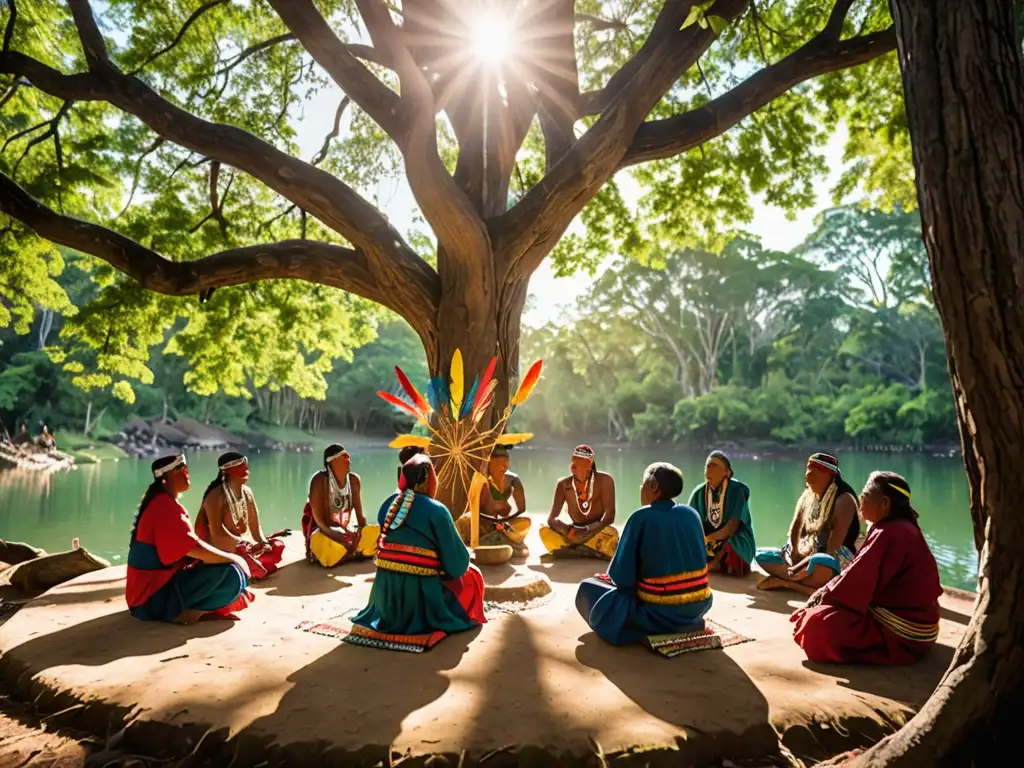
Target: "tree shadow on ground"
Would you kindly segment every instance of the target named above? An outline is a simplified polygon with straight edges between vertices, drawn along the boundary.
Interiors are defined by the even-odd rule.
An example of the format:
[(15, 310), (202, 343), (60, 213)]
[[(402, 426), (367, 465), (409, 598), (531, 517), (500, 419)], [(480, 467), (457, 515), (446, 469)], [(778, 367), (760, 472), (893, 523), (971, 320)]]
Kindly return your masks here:
[[(124, 599), (125, 593), (125, 587), (123, 583), (116, 586), (105, 587), (100, 589), (55, 591), (48, 592), (32, 600), (32, 605), (38, 607), (53, 605), (65, 605), (81, 603), (108, 602), (114, 599)], [(94, 585), (90, 583), (90, 588)]]
[[(321, 568), (302, 561), (286, 564), (266, 579), (250, 583), (250, 588), (259, 591), (266, 591), (267, 596), (284, 597), (302, 597), (328, 594), (344, 588), (353, 586), (360, 575), (352, 572)], [(363, 569), (361, 576), (373, 571)]]
[[(389, 651), (340, 643), (312, 663), (288, 676), (289, 689), (281, 698), (274, 712), (253, 721), (224, 746), (224, 757), (240, 765), (270, 764), (321, 765), (325, 762), (356, 765), (393, 764), (389, 749), (402, 730), (403, 721), (412, 713), (441, 697), (450, 684), (443, 672), (457, 667), (470, 644), (480, 629), (450, 635), (428, 652), (417, 654)], [(364, 745), (355, 752), (345, 753), (333, 744)]]
[(778, 751), (778, 737), (771, 724), (768, 702), (742, 668), (724, 650), (710, 650), (688, 653), (668, 659), (641, 645), (615, 647), (605, 642), (594, 632), (581, 635), (575, 658), (583, 665), (598, 670), (625, 695), (653, 717), (681, 728), (687, 732), (685, 764), (701, 764), (729, 757), (733, 759), (760, 758)]
[(585, 579), (606, 571), (610, 562), (596, 558), (556, 558), (552, 557), (541, 562), (527, 565), (529, 569), (547, 576), (552, 582), (563, 583), (578, 583)]
[(968, 625), (971, 619), (970, 615), (961, 613), (945, 607), (940, 607), (940, 618), (943, 620), (959, 624), (964, 626)]
[[(949, 645), (936, 644), (925, 657), (914, 664), (905, 666), (860, 665), (848, 664), (826, 664), (804, 660), (803, 667), (837, 679), (840, 686), (905, 703), (918, 709), (934, 690), (951, 663), (955, 649)], [(907, 699), (908, 692), (916, 694), (914, 698)]]
[(510, 563), (505, 563), (498, 565), (478, 565), (486, 585), (501, 584), (516, 573), (516, 567)]
[(720, 592), (745, 596), (749, 601), (746, 607), (750, 609), (775, 612), (790, 616), (800, 605), (790, 605), (790, 601), (795, 601), (801, 605), (805, 602), (806, 598), (798, 593), (788, 590), (770, 590), (764, 591), (756, 589), (757, 579), (749, 577), (739, 578), (718, 574), (712, 574), (710, 580), (712, 592)]
[[(133, 617), (125, 609), (49, 632), (4, 650), (4, 662), (24, 665), (35, 672), (40, 672), (56, 666), (71, 664), (89, 666), (101, 666), (121, 659), (159, 654), (183, 647), (191, 639), (212, 637), (232, 628), (237, 622), (229, 620), (216, 620), (202, 621), (190, 626), (181, 626), (163, 622), (142, 621)], [(21, 610), (16, 619), (30, 621), (33, 605)]]

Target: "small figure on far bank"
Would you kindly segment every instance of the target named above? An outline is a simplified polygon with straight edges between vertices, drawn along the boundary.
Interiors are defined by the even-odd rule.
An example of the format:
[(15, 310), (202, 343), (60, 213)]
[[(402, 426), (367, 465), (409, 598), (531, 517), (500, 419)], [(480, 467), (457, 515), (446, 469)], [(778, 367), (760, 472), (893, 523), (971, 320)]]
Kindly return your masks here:
[(822, 453), (815, 453), (809, 458), (805, 474), (806, 487), (797, 504), (786, 545), (781, 549), (760, 549), (755, 557), (756, 563), (771, 575), (757, 585), (759, 589), (789, 588), (809, 596), (843, 570), (853, 557), (860, 528), (857, 510), (858, 505), (855, 490), (842, 478), (837, 457)]
[[(515, 557), (527, 557), (529, 553), (525, 541), (531, 526), (531, 520), (525, 516), (527, 512), (524, 486), (521, 478), (510, 470), (509, 447), (499, 444), (493, 448), (486, 469), (486, 482), (475, 501), (479, 504), (480, 531), (479, 544), (483, 546), (511, 545)], [(463, 540), (470, 545), (472, 513), (459, 517), (456, 526)]]
[(735, 478), (729, 458), (722, 451), (712, 451), (707, 458), (705, 466), (705, 483), (695, 488), (688, 504), (697, 511), (702, 521), (704, 533), (709, 572), (722, 572), (729, 575), (744, 576), (750, 572), (750, 566), (756, 552), (749, 501), (750, 488)]
[[(615, 516), (615, 487), (613, 477), (597, 470), (594, 450), (586, 445), (580, 445), (573, 450), (570, 468), (570, 475), (559, 480), (556, 485), (553, 502), (546, 526), (542, 526), (539, 532), (543, 544), (548, 552), (556, 556), (592, 556), (610, 560), (614, 556), (620, 533), (613, 527)], [(567, 510), (571, 525), (559, 519), (563, 509)]]
[(691, 507), (674, 503), (685, 487), (682, 472), (669, 463), (654, 463), (645, 470), (640, 490), (641, 507), (627, 519), (617, 550), (607, 572), (582, 581), (576, 596), (576, 606), (582, 617), (601, 638), (615, 646), (638, 642), (651, 635), (695, 632), (704, 629), (703, 617), (711, 607), (713, 599), (708, 579), (703, 531), (698, 513)]
[(56, 443), (55, 439), (48, 429), (47, 424), (42, 424), (40, 433), (36, 439), (36, 444), (45, 450), (52, 450), (56, 449)]
[(332, 444), (324, 450), (324, 469), (316, 473), (310, 480), (308, 499), (304, 508), (301, 525), (306, 545), (306, 555), (309, 562), (330, 568), (352, 559), (365, 559), (375, 555), (380, 530), (378, 525), (368, 525), (363, 512), (360, 477), (351, 471), (351, 455), (342, 445)]
[(26, 423), (22, 422), (14, 439), (14, 445), (20, 445), (30, 444), (33, 442)]
[(265, 538), (261, 527), (259, 512), (254, 495), (248, 484), (250, 474), (247, 459), (242, 453), (228, 452), (218, 458), (218, 474), (205, 491), (195, 525), (196, 534), (203, 540), (224, 551), (234, 552), (246, 560), (253, 580), (262, 579), (276, 571), (282, 558), (285, 544), (279, 536), (286, 532), (280, 532)]
[(151, 465), (153, 481), (144, 494), (132, 525), (127, 561), (126, 600), (131, 614), (140, 619), (190, 624), (209, 615), (216, 618), (232, 618), (234, 613), (247, 607), (254, 598), (246, 589), (250, 575), (247, 563), (235, 553), (223, 551), (199, 539), (194, 532), (187, 512), (177, 498), (191, 486), (184, 454), (178, 454), (157, 459)]
[(918, 514), (911, 502), (911, 488), (904, 478), (892, 472), (875, 472), (869, 478), (860, 497), (860, 514), (870, 527), (864, 544), (842, 574), (814, 593), (806, 606), (793, 613), (794, 638), (811, 661), (822, 662), (900, 665), (914, 663), (936, 643), (939, 631), (940, 609), (938, 600), (942, 592), (937, 564), (918, 523)]

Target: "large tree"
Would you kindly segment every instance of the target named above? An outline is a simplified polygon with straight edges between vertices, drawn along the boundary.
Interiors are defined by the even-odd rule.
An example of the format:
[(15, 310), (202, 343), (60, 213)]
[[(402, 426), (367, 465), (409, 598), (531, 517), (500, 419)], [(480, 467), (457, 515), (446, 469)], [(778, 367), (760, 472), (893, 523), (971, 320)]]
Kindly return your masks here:
[[(46, 195), (18, 184), (16, 163), (8, 162), (0, 182), (0, 210), (45, 239), (94, 255), (155, 292), (206, 297), (214, 289), (258, 280), (293, 278), (340, 288), (384, 305), (405, 318), (422, 340), (431, 372), (440, 373), (458, 346), (472, 372), (498, 353), (505, 367), (495, 401), (502, 405), (518, 367), (519, 323), (530, 277), (577, 217), (619, 171), (654, 161), (654, 174), (689, 173), (688, 189), (700, 190), (702, 174), (718, 175), (734, 166), (746, 169), (720, 194), (739, 217), (749, 191), (764, 191), (775, 203), (803, 203), (821, 160), (811, 150), (820, 136), (803, 106), (811, 96), (800, 85), (816, 76), (868, 62), (894, 48), (895, 36), (882, 2), (846, 0), (675, 0), (626, 3), (562, 0), (465, 3), (407, 0), (399, 7), (376, 0), (273, 0), (248, 2), (183, 0), (154, 6), (140, 0), (109, 0), (99, 20), (88, 0), (67, 0), (73, 26), (54, 15), (57, 50), (35, 51), (41, 9), (55, 10), (56, 0), (8, 0), (0, 73), (8, 76), (4, 103), (32, 97), (47, 119), (19, 140), (55, 148)], [(345, 110), (357, 108), (363, 131), (382, 132), (398, 151), (408, 185), (436, 241), (436, 260), (414, 247), (357, 189), (359, 168), (331, 166), (331, 140), (308, 162), (297, 157), (290, 108), (329, 79), (342, 90), (334, 134)], [(142, 209), (192, 169), (196, 187), (174, 190), (181, 207), (208, 211), (188, 240), (183, 221), (121, 218), (90, 222), (112, 206), (91, 198), (68, 207), (69, 191), (82, 179), (71, 174), (67, 135), (87, 117), (92, 136), (77, 147), (112, 174), (130, 169), (109, 159), (130, 156), (135, 166), (132, 188), (148, 186)], [(279, 209), (303, 223), (292, 238), (274, 241), (271, 227), (251, 227), (241, 243), (227, 206), (228, 195), (252, 208)], [(482, 14), (499, 19), (507, 38), (507, 55), (496, 62), (475, 36)], [(138, 170), (145, 159), (174, 168), (180, 175)], [(713, 147), (709, 143), (737, 125), (740, 139)], [(353, 42), (353, 24), (366, 30), (368, 42)], [(656, 164), (687, 153), (682, 165)], [(23, 28), (35, 13), (37, 28)], [(502, 48), (501, 33), (489, 43)]]
[(1024, 476), (1015, 465), (1024, 437), (1024, 273), (1024, 63), (1013, 0), (892, 0), (925, 241), (929, 256), (935, 302), (943, 322), (970, 493), (976, 543), (980, 551), (979, 592), (974, 615), (946, 675), (924, 708), (901, 730), (862, 756), (855, 764), (886, 766), (983, 766), (1003, 764), (1013, 752), (1024, 696), (1024, 563), (1024, 516), (1020, 512)]

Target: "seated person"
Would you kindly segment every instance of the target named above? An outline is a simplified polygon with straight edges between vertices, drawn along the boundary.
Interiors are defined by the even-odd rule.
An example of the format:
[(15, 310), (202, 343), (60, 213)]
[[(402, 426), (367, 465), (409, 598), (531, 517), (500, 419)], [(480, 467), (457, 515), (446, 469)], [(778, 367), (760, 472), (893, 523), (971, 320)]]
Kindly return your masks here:
[(247, 482), (250, 475), (246, 457), (240, 453), (230, 452), (221, 455), (218, 460), (218, 474), (205, 491), (195, 525), (195, 530), (200, 539), (224, 551), (234, 552), (247, 561), (253, 581), (264, 578), (278, 570), (285, 544), (280, 537), (283, 531), (266, 538), (261, 530), (259, 515), (254, 496)]
[(750, 490), (745, 484), (735, 479), (729, 458), (720, 451), (713, 451), (707, 458), (705, 468), (705, 483), (697, 487), (691, 496), (689, 504), (698, 512), (703, 524), (709, 572), (723, 572), (730, 575), (744, 576), (750, 572), (750, 566), (755, 554), (755, 547), (749, 502)]
[(176, 499), (191, 486), (185, 458), (181, 454), (157, 459), (152, 464), (153, 481), (144, 494), (132, 526), (127, 562), (126, 602), (132, 615), (140, 619), (190, 624), (204, 617), (232, 618), (234, 613), (245, 608), (254, 597), (246, 590), (249, 573), (247, 563), (237, 554), (220, 550), (201, 540), (195, 535), (187, 512)]
[[(480, 518), (479, 544), (484, 546), (506, 544), (512, 547), (514, 556), (521, 557), (529, 556), (525, 541), (532, 523), (526, 515), (526, 503), (524, 487), (520, 477), (509, 470), (510, 463), (508, 446), (497, 445), (492, 451), (487, 467), (487, 479), (476, 500), (471, 499), (471, 504), (475, 501), (479, 504)], [(471, 514), (465, 514), (456, 521), (456, 526), (463, 540), (467, 545), (471, 543)], [(515, 511), (511, 510), (514, 502)]]
[[(548, 552), (557, 556), (593, 556), (610, 560), (614, 556), (619, 537), (618, 531), (612, 526), (615, 518), (615, 486), (611, 475), (597, 471), (594, 451), (589, 446), (580, 445), (573, 451), (570, 468), (572, 474), (557, 481), (551, 512), (546, 526), (542, 526), (539, 532), (541, 540)], [(562, 509), (567, 507), (571, 525), (559, 519)]]
[(402, 470), (405, 463), (414, 456), (417, 455), (426, 453), (423, 448), (416, 446), (406, 446), (399, 451), (398, 457), (399, 463), (397, 469), (397, 482), (401, 482)]
[(923, 656), (937, 640), (940, 614), (938, 599), (942, 592), (937, 564), (918, 525), (917, 513), (911, 505), (910, 486), (903, 477), (889, 472), (875, 472), (870, 477), (860, 498), (860, 513), (870, 528), (863, 546), (843, 572), (814, 594), (806, 606), (793, 613), (794, 637), (811, 661), (824, 662), (899, 665), (912, 663)]
[(692, 507), (674, 504), (674, 500), (683, 490), (683, 473), (670, 463), (655, 463), (646, 469), (640, 491), (641, 507), (627, 519), (618, 548), (606, 574), (583, 581), (578, 590), (575, 604), (583, 618), (600, 637), (614, 645), (632, 644), (650, 635), (701, 631), (704, 627), (703, 617), (712, 606), (712, 594), (709, 586), (703, 532), (699, 516)]
[(426, 454), (418, 454), (404, 465), (399, 491), (383, 503), (378, 513), (381, 534), (375, 563), (376, 573), (369, 603), (353, 620), (353, 631), (345, 640), (352, 643), (405, 650), (426, 650), (448, 634), (468, 630), (486, 621), (483, 611), (484, 582), (479, 570), (470, 565), (469, 553), (459, 536), (448, 508), (436, 500), (437, 481), (432, 462)]
[(805, 475), (806, 488), (797, 503), (795, 514), (789, 530), (789, 542), (781, 549), (760, 549), (754, 559), (769, 575), (758, 584), (759, 589), (787, 588), (810, 595), (840, 572), (854, 555), (859, 528), (855, 490), (841, 477), (837, 458), (817, 452), (809, 458)]
[[(314, 474), (310, 481), (308, 497), (303, 513), (301, 525), (305, 540), (307, 561), (326, 567), (333, 567), (351, 559), (364, 559), (374, 556), (380, 531), (378, 525), (367, 525), (362, 506), (360, 477), (351, 471), (351, 456), (342, 445), (332, 444), (324, 450), (324, 469)], [(355, 528), (351, 527), (353, 514), (355, 518)]]

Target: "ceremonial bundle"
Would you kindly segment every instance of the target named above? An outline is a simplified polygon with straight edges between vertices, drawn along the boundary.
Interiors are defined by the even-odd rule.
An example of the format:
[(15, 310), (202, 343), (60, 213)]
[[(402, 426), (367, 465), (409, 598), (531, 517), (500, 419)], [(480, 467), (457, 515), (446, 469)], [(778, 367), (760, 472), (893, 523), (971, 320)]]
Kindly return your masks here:
[(494, 376), (498, 358), (494, 357), (482, 375), (476, 376), (471, 387), (466, 391), (461, 351), (456, 349), (452, 357), (449, 380), (439, 376), (432, 377), (426, 389), (426, 396), (420, 393), (401, 369), (395, 365), (397, 379), (408, 400), (387, 392), (376, 393), (385, 401), (411, 416), (430, 433), (426, 436), (407, 434), (399, 436), (388, 445), (396, 449), (413, 446), (422, 448), (441, 461), (437, 480), (442, 488), (455, 488), (457, 483), (468, 493), (474, 474), (483, 469), (494, 447), (499, 444), (508, 446), (522, 444), (534, 436), (530, 433), (502, 434), (516, 408), (527, 400), (537, 383), (541, 374), (542, 360), (533, 363), (498, 420), (490, 427), (483, 426), (483, 418), (493, 402), (494, 392), (498, 383)]

